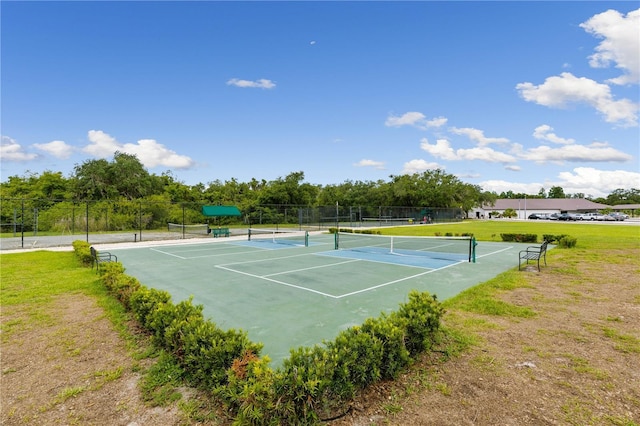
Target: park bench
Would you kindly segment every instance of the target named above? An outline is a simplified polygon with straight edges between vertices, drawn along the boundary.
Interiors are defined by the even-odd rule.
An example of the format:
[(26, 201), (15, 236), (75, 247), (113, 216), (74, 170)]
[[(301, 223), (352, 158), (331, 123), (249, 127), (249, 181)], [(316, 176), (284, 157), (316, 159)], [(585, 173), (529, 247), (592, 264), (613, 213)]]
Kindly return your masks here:
[(217, 238), (222, 236), (229, 237), (230, 235), (230, 233), (229, 228), (213, 228), (212, 231), (213, 236)]
[(99, 252), (91, 245), (90, 250), (92, 258), (92, 270), (95, 263), (97, 272), (98, 271), (101, 263), (116, 262), (118, 257), (108, 252)]
[(519, 251), (519, 270), (521, 270), (521, 264), (524, 259), (527, 265), (531, 261), (537, 261), (537, 267), (540, 272), (540, 258), (544, 259), (544, 263), (546, 267), (546, 254), (548, 242), (544, 241), (543, 245), (537, 246), (530, 246), (525, 250)]

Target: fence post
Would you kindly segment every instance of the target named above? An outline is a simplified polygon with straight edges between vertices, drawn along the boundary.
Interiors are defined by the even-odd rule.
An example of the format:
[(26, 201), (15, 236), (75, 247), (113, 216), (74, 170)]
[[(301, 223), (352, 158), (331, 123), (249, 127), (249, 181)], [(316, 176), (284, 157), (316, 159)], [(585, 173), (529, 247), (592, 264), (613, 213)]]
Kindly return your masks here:
[(86, 241), (88, 244), (89, 240), (89, 201), (86, 201), (86, 209), (85, 213), (86, 227)]

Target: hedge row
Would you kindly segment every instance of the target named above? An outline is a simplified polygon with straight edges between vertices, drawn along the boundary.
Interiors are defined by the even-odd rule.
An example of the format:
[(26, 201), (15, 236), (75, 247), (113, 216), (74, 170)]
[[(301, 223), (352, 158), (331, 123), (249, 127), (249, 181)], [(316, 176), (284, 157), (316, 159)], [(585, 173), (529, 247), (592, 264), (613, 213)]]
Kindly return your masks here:
[[(140, 284), (138, 280), (125, 274), (123, 266), (117, 262), (101, 265), (101, 281), (133, 314), (140, 324), (152, 334), (154, 343), (173, 355), (185, 371), (185, 377), (195, 386), (212, 392), (226, 407), (235, 424), (264, 425), (297, 425), (314, 424), (340, 413), (358, 391), (379, 380), (393, 379), (420, 354), (430, 349), (435, 341), (444, 310), (435, 297), (427, 293), (411, 292), (408, 300), (395, 312), (368, 319), (362, 325), (342, 331), (335, 339), (313, 347), (302, 347), (290, 350), (290, 357), (277, 369), (271, 369), (269, 356), (259, 356), (262, 346), (251, 342), (244, 331), (221, 330), (213, 322), (204, 319), (201, 305), (193, 306), (191, 299), (174, 305), (168, 292), (148, 288)], [(73, 242), (76, 253), (84, 263), (85, 242)]]
[[(577, 242), (577, 238), (564, 234), (557, 235), (549, 234), (543, 234), (543, 241), (546, 241), (551, 244), (556, 243), (558, 247), (565, 248), (571, 248), (576, 246)], [(524, 242), (537, 243), (537, 234), (500, 234), (503, 241), (508, 242)]]

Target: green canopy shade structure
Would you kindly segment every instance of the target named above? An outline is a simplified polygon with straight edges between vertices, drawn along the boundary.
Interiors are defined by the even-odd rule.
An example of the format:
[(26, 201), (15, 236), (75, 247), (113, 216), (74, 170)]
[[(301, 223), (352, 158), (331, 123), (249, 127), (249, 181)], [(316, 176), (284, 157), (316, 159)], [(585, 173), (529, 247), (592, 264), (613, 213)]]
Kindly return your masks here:
[(202, 206), (202, 214), (207, 217), (222, 217), (241, 216), (241, 212), (239, 210), (236, 206), (207, 205), (209, 206)]

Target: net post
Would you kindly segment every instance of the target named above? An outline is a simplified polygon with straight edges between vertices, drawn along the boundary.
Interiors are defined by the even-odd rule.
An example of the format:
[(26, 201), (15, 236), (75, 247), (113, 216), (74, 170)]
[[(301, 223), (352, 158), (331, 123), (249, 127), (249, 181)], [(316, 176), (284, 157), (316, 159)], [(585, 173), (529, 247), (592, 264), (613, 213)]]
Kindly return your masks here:
[(339, 238), (337, 229), (334, 235), (334, 249), (337, 250), (339, 249)]
[(475, 237), (472, 236), (470, 241), (471, 259), (472, 263), (476, 263), (476, 249), (477, 243)]
[(251, 241), (251, 228), (248, 228), (248, 234), (247, 232), (248, 237), (248, 241)]
[(308, 231), (305, 230), (304, 246), (307, 247), (309, 246), (309, 235)]

